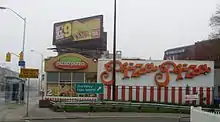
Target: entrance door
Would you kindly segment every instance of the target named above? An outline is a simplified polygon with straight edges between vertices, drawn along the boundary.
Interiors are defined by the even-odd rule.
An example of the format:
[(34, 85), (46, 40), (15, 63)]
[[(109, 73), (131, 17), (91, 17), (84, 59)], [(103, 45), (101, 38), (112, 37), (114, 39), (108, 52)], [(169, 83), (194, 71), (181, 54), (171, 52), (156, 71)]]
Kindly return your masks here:
[(12, 85), (13, 89), (12, 90), (12, 101), (18, 101), (18, 97), (19, 85), (20, 84), (16, 83)]

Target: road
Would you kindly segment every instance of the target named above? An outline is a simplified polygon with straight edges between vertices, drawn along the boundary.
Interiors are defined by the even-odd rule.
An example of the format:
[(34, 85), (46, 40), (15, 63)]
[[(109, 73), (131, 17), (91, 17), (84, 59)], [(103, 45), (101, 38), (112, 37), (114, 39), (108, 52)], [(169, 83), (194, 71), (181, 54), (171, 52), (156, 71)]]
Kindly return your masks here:
[(174, 118), (153, 118), (147, 117), (149, 118), (96, 118), (90, 119), (92, 118), (88, 119), (74, 119), (58, 120), (30, 120), (25, 122), (61, 122), (59, 121), (66, 122), (104, 122), (102, 121), (107, 122), (114, 122), (112, 121), (116, 122), (189, 122), (189, 118), (188, 120), (186, 119), (183, 120), (183, 119), (180, 121), (178, 119)]

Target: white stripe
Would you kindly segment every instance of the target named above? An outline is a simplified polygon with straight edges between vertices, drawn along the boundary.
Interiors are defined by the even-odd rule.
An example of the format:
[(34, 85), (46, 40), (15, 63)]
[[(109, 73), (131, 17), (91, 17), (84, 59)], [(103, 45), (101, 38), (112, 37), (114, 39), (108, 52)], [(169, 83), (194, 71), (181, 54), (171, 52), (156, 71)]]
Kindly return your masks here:
[(125, 86), (125, 100), (128, 101), (129, 99), (129, 86)]
[(186, 88), (184, 87), (182, 87), (182, 104), (185, 104), (186, 102), (185, 98), (186, 96)]
[(104, 98), (106, 101), (107, 97), (108, 86), (104, 86), (104, 92), (103, 96), (104, 94)]
[(178, 104), (179, 102), (179, 91), (178, 87), (175, 87), (175, 103)]
[(132, 101), (136, 101), (136, 86), (132, 86)]
[(140, 86), (140, 95), (139, 93), (140, 97), (140, 102), (143, 102), (143, 86)]
[[(189, 95), (193, 95), (193, 87), (189, 87)], [(192, 104), (194, 102), (191, 100), (190, 99), (189, 104)]]
[(148, 99), (145, 101), (149, 102), (150, 100), (150, 87), (147, 87), (147, 93), (146, 91), (147, 96), (146, 98)]
[(121, 101), (122, 99), (122, 86), (118, 86), (118, 100)]
[(164, 96), (165, 92), (165, 87), (161, 87), (161, 102), (164, 103), (165, 101), (165, 94)]
[(172, 103), (172, 87), (168, 87), (168, 103)]

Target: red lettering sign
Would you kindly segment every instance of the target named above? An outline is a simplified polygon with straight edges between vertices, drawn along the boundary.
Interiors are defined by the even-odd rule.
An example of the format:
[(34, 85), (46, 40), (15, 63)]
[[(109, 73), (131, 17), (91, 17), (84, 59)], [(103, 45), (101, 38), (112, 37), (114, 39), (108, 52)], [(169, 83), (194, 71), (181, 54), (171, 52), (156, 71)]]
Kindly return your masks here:
[[(122, 62), (117, 60), (116, 63), (116, 72), (119, 72), (123, 74), (123, 75), (122, 79), (133, 78), (137, 78), (148, 73), (150, 73), (157, 72), (154, 77), (154, 80), (158, 87), (167, 87), (170, 81), (170, 73), (177, 74), (176, 81), (186, 79), (191, 79), (197, 76), (201, 75), (205, 75), (210, 72), (211, 72), (211, 68), (207, 66), (207, 64), (196, 65), (188, 64), (176, 64), (175, 62), (171, 61), (166, 61), (161, 64), (162, 65), (156, 66), (152, 63), (142, 64), (135, 64), (131, 62), (126, 62), (122, 63)], [(101, 81), (106, 85), (112, 85), (114, 81), (112, 80), (105, 80), (109, 78), (109, 74), (112, 72), (113, 68), (112, 66), (113, 62), (114, 61), (109, 61), (108, 63), (104, 64), (105, 71), (102, 72), (100, 76)], [(157, 81), (160, 80), (164, 79), (164, 78), (166, 79), (162, 82)], [(183, 73), (185, 72), (185, 74), (183, 77)], [(128, 72), (131, 72), (131, 75), (129, 75), (130, 73)]]

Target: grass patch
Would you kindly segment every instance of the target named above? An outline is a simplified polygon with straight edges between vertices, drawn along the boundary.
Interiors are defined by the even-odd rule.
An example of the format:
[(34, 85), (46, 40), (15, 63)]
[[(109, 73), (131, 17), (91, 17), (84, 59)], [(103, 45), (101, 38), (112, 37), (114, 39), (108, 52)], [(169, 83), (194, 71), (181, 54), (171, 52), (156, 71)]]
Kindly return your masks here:
[(184, 113), (188, 114), (189, 112), (189, 110), (180, 110), (168, 108), (156, 107), (147, 106), (149, 107), (133, 106), (119, 106), (105, 105), (101, 105), (89, 106), (91, 105), (85, 106), (78, 106), (70, 105), (66, 105), (64, 106), (59, 107), (57, 106), (53, 106), (52, 109), (53, 111), (60, 112), (64, 111), (67, 112), (133, 112), (150, 113)]

